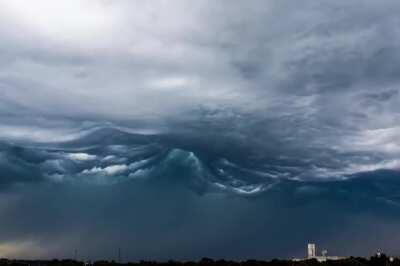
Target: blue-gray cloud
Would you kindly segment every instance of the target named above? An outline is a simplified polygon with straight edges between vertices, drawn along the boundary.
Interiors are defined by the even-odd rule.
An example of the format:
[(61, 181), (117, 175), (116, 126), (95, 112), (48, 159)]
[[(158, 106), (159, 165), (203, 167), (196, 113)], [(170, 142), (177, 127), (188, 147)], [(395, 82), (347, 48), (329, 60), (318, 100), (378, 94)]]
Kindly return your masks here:
[[(329, 241), (350, 240), (352, 230), (356, 230), (357, 239), (367, 244), (349, 250), (364, 254), (375, 247), (364, 234), (376, 223), (386, 229), (379, 243), (395, 241), (390, 235), (398, 220), (397, 178), (400, 167), (399, 89), (400, 73), (398, 1), (342, 1), (329, 3), (280, 1), (201, 1), (196, 3), (183, 1), (62, 1), (55, 5), (52, 1), (42, 0), (30, 5), (22, 1), (0, 1), (0, 194), (11, 207), (0, 207), (2, 235), (0, 251), (14, 245), (15, 254), (23, 254), (35, 243), (44, 249), (25, 254), (49, 256), (65, 255), (62, 250), (84, 242), (88, 247), (106, 238), (110, 242), (88, 250), (89, 256), (97, 257), (112, 246), (134, 242), (143, 243), (131, 257), (186, 258), (203, 256), (263, 257), (265, 238), (282, 239), (265, 256), (294, 254), (316, 227), (318, 233), (311, 236), (327, 245)], [(18, 222), (24, 211), (32, 212), (33, 222), (27, 227)], [(78, 240), (78, 235), (90, 232), (97, 237)], [(204, 234), (196, 240), (187, 239), (200, 229)], [(332, 212), (325, 217), (315, 215), (327, 209)], [(60, 240), (60, 246), (53, 249), (51, 243)], [(314, 224), (310, 225), (310, 216), (318, 216)], [(358, 228), (352, 220), (363, 221)], [(203, 217), (214, 217), (213, 221), (204, 221)], [(127, 234), (133, 227), (141, 230)], [(332, 245), (340, 252), (341, 245)], [(332, 221), (344, 226), (339, 229)]]

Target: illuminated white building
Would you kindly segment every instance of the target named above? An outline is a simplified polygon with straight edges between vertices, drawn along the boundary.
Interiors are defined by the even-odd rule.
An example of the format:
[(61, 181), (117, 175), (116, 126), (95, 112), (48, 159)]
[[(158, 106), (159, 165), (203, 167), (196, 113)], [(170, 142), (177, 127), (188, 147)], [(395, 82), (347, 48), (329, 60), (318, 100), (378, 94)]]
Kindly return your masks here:
[(316, 245), (313, 243), (308, 243), (307, 248), (307, 257), (302, 259), (293, 259), (293, 261), (299, 261), (311, 259), (315, 259), (319, 261), (319, 262), (323, 262), (329, 260), (337, 260), (344, 259), (344, 257), (334, 256), (327, 256), (327, 250), (324, 250), (320, 253), (322, 254), (321, 256), (317, 256)]
[(308, 247), (308, 251), (307, 255), (309, 255), (306, 257), (310, 258), (312, 258), (316, 257), (316, 247), (314, 243), (309, 243), (307, 247)]

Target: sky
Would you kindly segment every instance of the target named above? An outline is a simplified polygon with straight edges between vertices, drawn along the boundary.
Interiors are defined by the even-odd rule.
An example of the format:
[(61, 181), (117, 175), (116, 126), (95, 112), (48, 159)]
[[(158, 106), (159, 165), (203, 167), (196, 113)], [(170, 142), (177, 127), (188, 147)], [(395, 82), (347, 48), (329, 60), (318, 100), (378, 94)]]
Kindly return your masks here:
[(287, 257), (304, 256), (306, 243), (312, 242), (334, 254), (367, 256), (379, 249), (398, 255), (400, 208), (400, 93), (400, 3), (395, 0), (305, 1), (274, 0), (227, 1), (141, 0), (38, 0), (33, 4), (22, 0), (0, 1), (0, 257), (36, 258), (73, 257), (75, 248), (81, 260), (116, 259), (119, 247), (125, 260), (198, 259), (202, 257), (234, 259)]

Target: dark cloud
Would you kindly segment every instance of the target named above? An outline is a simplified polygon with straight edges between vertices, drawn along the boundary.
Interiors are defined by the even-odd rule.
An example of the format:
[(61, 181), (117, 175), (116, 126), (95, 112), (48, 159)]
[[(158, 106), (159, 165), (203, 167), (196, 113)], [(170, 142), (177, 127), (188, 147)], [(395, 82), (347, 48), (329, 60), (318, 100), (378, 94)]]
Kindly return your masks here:
[(393, 90), (395, 89), (389, 90), (391, 89), (384, 91), (380, 93), (370, 93), (366, 94), (366, 98), (368, 98), (368, 99), (380, 102), (385, 102), (389, 100), (398, 95), (398, 90)]
[[(383, 173), (342, 182), (311, 183), (283, 182), (267, 193), (250, 198), (221, 194), (198, 195), (179, 183), (158, 181), (149, 183), (137, 181), (105, 187), (58, 185), (25, 186), (13, 189), (9, 194), (24, 195), (17, 200), (11, 201), (10, 207), (2, 211), (1, 234), (2, 243), (16, 243), (29, 240), (44, 250), (41, 256), (53, 256), (70, 257), (77, 248), (81, 257), (86, 259), (115, 258), (118, 246), (122, 248), (125, 259), (192, 259), (204, 256), (232, 258), (236, 259), (302, 256), (305, 242), (312, 240), (336, 254), (351, 255), (367, 255), (378, 247), (393, 253), (393, 243), (399, 239), (390, 231), (398, 229), (398, 199), (394, 198), (399, 186), (397, 173)], [(35, 257), (39, 255), (22, 249), (15, 254)], [(374, 234), (372, 228), (379, 228), (380, 234)], [(27, 216), (31, 217), (28, 222), (24, 222)]]
[[(193, 3), (184, 1), (84, 2), (74, 0), (56, 3), (43, 0), (31, 5), (16, 0), (11, 2), (0, 1), (0, 167), (0, 196), (7, 204), (0, 204), (0, 253), (33, 256), (68, 256), (68, 251), (78, 247), (88, 258), (113, 257), (116, 247), (121, 246), (129, 258), (195, 258), (206, 256), (241, 258), (301, 255), (304, 243), (312, 239), (341, 254), (366, 254), (379, 246), (389, 248), (397, 239), (391, 234), (398, 229), (398, 171), (400, 164), (398, 87), (399, 87), (399, 1), (302, 2), (282, 1), (204, 1)], [(381, 229), (382, 235), (367, 234), (374, 225)]]

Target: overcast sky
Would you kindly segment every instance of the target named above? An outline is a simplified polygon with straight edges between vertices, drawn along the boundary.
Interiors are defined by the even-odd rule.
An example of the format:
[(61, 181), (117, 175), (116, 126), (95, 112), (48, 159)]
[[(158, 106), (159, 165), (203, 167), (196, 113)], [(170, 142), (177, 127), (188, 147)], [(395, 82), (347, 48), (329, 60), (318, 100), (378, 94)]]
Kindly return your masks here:
[[(257, 137), (273, 132), (279, 140), (293, 142), (302, 145), (320, 145), (340, 150), (381, 151), (393, 156), (399, 154), (398, 129), (399, 36), (399, 20), (396, 15), (400, 5), (397, 1), (343, 1), (327, 2), (303, 1), (297, 4), (290, 1), (250, 1), (245, 3), (225, 1), (100, 1), (39, 1), (32, 5), (17, 1), (0, 1), (0, 28), (1, 40), (0, 79), (2, 135), (6, 137), (25, 136), (29, 125), (37, 130), (28, 134), (39, 138), (46, 133), (45, 128), (75, 127), (87, 122), (123, 122), (155, 132), (176, 129), (176, 124), (195, 124), (203, 120), (218, 123), (232, 123), (246, 135), (258, 132)], [(58, 122), (61, 118), (69, 120), (68, 124)]]
[[(400, 169), (400, 17), (400, 2), (396, 0), (307, 1), (271, 0), (230, 1), (220, 0), (181, 1), (75, 0), (38, 0), (33, 3), (21, 0), (0, 0), (0, 142), (29, 146), (80, 140), (101, 128), (110, 128), (150, 136), (163, 136), (160, 149), (150, 150), (168, 161), (172, 155), (165, 150), (189, 152), (178, 155), (195, 164), (207, 165), (207, 169), (240, 165), (239, 175), (253, 170), (252, 177), (238, 177), (241, 182), (213, 181), (221, 188), (243, 193), (266, 191), (270, 181), (263, 183), (254, 176), (262, 170), (265, 176), (299, 181), (346, 180), (353, 176), (374, 171)], [(88, 174), (101, 183), (111, 183), (107, 177), (117, 176), (120, 181), (137, 171), (133, 153), (112, 149), (102, 142), (103, 149), (69, 154), (70, 150), (55, 154), (48, 151), (28, 151), (20, 153), (2, 144), (0, 157), (2, 196), (12, 202), (21, 196), (23, 201), (42, 202), (35, 187), (16, 192), (2, 185), (31, 184), (33, 180), (74, 180)], [(63, 255), (60, 250), (42, 251), (51, 245), (53, 229), (46, 231), (33, 226), (26, 240), (19, 226), (0, 243), (0, 254)], [(238, 202), (239, 210), (236, 214), (231, 199), (217, 200), (208, 196), (200, 196), (191, 202), (209, 215), (226, 204), (232, 208), (230, 220), (234, 220), (249, 208), (256, 213), (263, 205), (262, 201), (253, 204)], [(184, 258), (200, 256), (203, 244), (211, 239), (206, 237), (183, 254), (173, 251), (174, 256)], [(165, 259), (166, 254), (144, 245), (140, 255)], [(66, 229), (60, 224), (66, 248), (76, 245), (77, 238), (70, 243), (65, 237), (71, 228)], [(282, 239), (283, 256), (296, 249)], [(115, 201), (108, 201), (107, 191), (101, 201), (107, 210)], [(202, 225), (189, 222), (183, 226), (195, 231)], [(154, 239), (166, 247), (170, 235)], [(18, 217), (24, 208), (17, 204), (11, 213)], [(68, 210), (79, 203), (59, 201)], [(235, 252), (220, 250), (212, 254), (230, 256)], [(44, 198), (58, 197), (46, 187)], [(261, 249), (253, 253), (244, 251), (239, 256), (263, 254)], [(210, 234), (219, 225), (211, 223), (206, 231)], [(104, 246), (90, 253), (95, 257), (103, 252)], [(70, 193), (69, 188), (59, 188), (61, 196)], [(187, 239), (179, 238), (179, 247), (185, 247)], [(108, 225), (99, 225), (99, 231), (111, 227), (115, 220)], [(244, 232), (236, 240), (241, 241), (249, 235)], [(107, 138), (110, 145), (121, 137)], [(80, 230), (90, 223), (83, 219)], [(44, 241), (42, 250), (34, 243)], [(325, 201), (315, 208), (326, 208)], [(226, 234), (237, 230), (235, 224)], [(305, 236), (296, 243), (302, 245)], [(188, 212), (187, 217), (196, 217)], [(242, 223), (251, 224), (251, 219)], [(285, 215), (276, 219), (287, 219)]]

